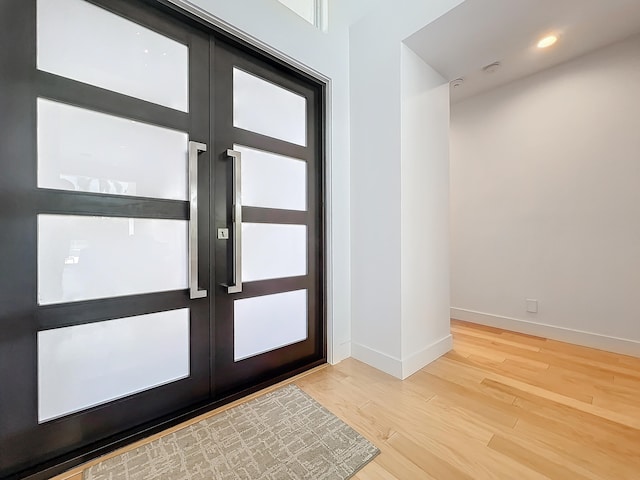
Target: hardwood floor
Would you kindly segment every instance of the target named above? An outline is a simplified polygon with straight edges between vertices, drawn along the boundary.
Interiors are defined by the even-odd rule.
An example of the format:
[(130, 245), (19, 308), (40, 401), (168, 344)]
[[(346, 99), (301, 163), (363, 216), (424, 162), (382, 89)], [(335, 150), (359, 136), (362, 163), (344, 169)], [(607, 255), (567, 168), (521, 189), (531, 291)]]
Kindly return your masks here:
[(443, 480), (517, 479), (595, 480), (599, 479), (640, 480), (640, 359), (457, 321), (453, 321), (454, 350), (402, 382), (352, 359), (297, 380), (296, 384), (377, 445), (382, 453), (353, 478), (359, 480), (428, 479)]
[[(402, 382), (351, 358), (335, 366), (321, 367), (292, 381), (378, 446), (382, 453), (355, 476), (355, 480), (527, 480), (531, 479), (584, 480), (640, 480), (640, 359), (605, 352), (457, 321), (452, 321), (454, 350)], [(57, 479), (81, 480), (81, 466)], [(190, 422), (194, 422), (218, 412), (212, 412)]]

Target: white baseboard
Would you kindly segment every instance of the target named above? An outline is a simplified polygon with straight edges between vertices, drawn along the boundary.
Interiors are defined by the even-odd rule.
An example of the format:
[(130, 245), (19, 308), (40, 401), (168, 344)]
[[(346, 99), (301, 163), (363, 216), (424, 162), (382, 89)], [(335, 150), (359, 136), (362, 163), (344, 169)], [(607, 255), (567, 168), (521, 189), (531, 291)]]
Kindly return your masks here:
[(453, 349), (453, 339), (451, 335), (447, 335), (447, 336), (433, 343), (424, 349), (404, 359), (402, 363), (402, 379), (407, 378), (416, 372), (439, 358), (448, 352)]
[(356, 359), (386, 373), (398, 378), (402, 378), (402, 363), (400, 359), (388, 355), (371, 348), (352, 342), (351, 345), (351, 356)]
[(332, 357), (329, 362), (334, 365), (350, 357), (351, 357), (351, 342), (345, 342), (341, 344), (336, 346), (335, 345), (333, 352)]
[(460, 320), (546, 338), (607, 351), (633, 356), (640, 357), (640, 342), (637, 341), (577, 330), (545, 324), (464, 309), (451, 307), (450, 312), (451, 318)]
[(408, 377), (446, 353), (452, 349), (452, 337), (449, 335), (435, 342), (416, 354), (402, 360), (357, 343), (351, 342), (351, 356), (356, 359), (393, 376), (397, 378), (404, 379)]

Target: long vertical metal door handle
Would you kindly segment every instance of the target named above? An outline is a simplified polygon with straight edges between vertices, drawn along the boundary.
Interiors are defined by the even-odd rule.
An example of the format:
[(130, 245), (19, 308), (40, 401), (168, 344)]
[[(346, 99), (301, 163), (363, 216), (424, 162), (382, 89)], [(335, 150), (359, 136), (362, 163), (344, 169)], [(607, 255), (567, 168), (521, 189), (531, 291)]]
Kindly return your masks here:
[(242, 207), (241, 184), (241, 152), (229, 148), (226, 155), (232, 159), (232, 188), (233, 204), (232, 211), (233, 233), (233, 283), (230, 285), (225, 285), (229, 294), (238, 293), (242, 293)]
[(189, 141), (188, 155), (189, 181), (190, 214), (189, 227), (189, 280), (190, 298), (193, 299), (203, 298), (207, 296), (207, 291), (199, 289), (198, 270), (198, 166), (198, 153), (207, 151), (207, 145), (199, 142)]

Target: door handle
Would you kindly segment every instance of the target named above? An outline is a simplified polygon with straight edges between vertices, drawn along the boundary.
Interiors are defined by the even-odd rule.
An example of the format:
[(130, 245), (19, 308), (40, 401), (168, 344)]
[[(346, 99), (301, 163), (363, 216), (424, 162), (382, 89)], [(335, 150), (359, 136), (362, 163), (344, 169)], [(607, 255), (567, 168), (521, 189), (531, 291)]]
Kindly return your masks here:
[(198, 272), (198, 171), (198, 160), (199, 152), (207, 152), (207, 145), (199, 142), (189, 141), (188, 152), (189, 186), (190, 211), (189, 230), (189, 287), (191, 299), (205, 298), (208, 291), (199, 289)]
[(228, 157), (232, 159), (232, 190), (233, 204), (232, 208), (233, 254), (232, 276), (233, 280), (231, 285), (226, 284), (224, 285), (227, 289), (227, 294), (242, 293), (242, 207), (241, 184), (241, 152), (229, 148), (226, 153)]

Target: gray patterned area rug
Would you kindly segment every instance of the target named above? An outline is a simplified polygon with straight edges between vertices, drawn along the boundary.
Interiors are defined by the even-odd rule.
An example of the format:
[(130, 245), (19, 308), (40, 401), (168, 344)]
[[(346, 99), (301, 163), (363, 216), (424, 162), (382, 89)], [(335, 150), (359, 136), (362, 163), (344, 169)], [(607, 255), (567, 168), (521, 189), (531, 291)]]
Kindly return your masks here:
[(380, 450), (294, 385), (289, 385), (167, 435), (131, 451), (103, 461), (84, 471), (84, 480), (144, 480), (155, 479), (178, 480), (280, 480), (297, 479), (322, 480), (340, 480), (349, 478), (375, 457)]

